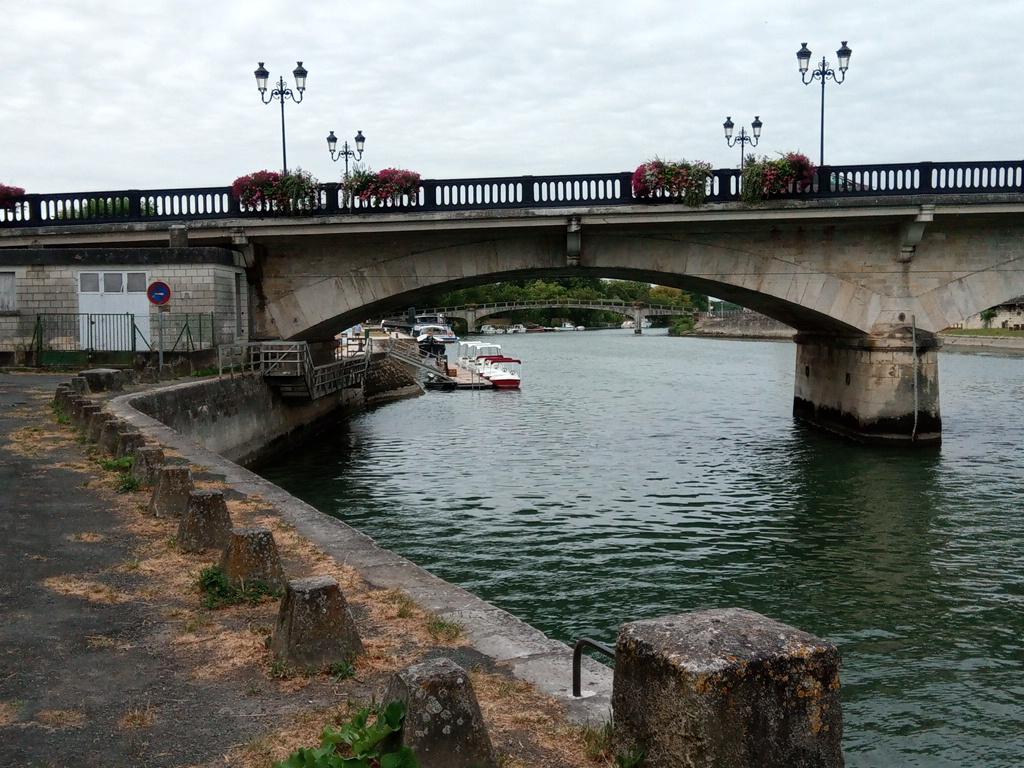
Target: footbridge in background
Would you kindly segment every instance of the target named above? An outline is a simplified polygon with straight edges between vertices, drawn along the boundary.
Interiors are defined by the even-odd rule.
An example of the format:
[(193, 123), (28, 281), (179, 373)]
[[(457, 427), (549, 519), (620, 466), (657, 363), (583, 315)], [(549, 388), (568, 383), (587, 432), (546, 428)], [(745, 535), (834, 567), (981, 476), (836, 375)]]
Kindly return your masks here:
[(503, 281), (570, 276), (637, 280), (719, 297), (765, 314), (797, 329), (794, 413), (816, 424), (860, 439), (935, 442), (941, 435), (936, 334), (976, 313), (1024, 294), (1024, 161), (820, 167), (812, 183), (754, 206), (741, 202), (738, 171), (714, 171), (704, 206), (689, 207), (670, 197), (638, 198), (632, 192), (629, 173), (424, 181), (414, 196), (347, 206), (337, 185), (323, 185), (316, 199), (289, 216), (241, 207), (226, 188), (29, 195), (11, 202), (0, 216), (0, 264), (14, 251), (36, 254), (71, 249), (128, 247), (176, 252), (183, 248), (218, 246), (230, 252), (249, 277), (251, 337), (309, 341), (313, 356), (331, 354), (334, 334), (354, 323), (424, 305), (432, 295), (458, 288)]
[(691, 307), (680, 307), (664, 304), (640, 303), (628, 303), (612, 300), (551, 299), (545, 300), (498, 302), (432, 308), (418, 311), (429, 314), (440, 314), (448, 318), (457, 318), (466, 321), (469, 333), (477, 332), (479, 320), (511, 312), (536, 309), (573, 309), (611, 312), (633, 320), (636, 331), (640, 332), (644, 318), (666, 316), (683, 316), (696, 315), (697, 311)]

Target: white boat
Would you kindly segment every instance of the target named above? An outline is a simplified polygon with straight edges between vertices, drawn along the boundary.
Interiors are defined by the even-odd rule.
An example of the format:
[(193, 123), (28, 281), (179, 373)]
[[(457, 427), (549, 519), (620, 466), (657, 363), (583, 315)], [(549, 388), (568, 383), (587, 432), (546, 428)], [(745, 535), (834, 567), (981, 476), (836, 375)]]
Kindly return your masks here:
[(554, 330), (558, 331), (573, 331), (582, 330), (584, 326), (577, 326), (570, 322), (566, 321)]
[(490, 324), (486, 324), (480, 327), (480, 333), (486, 335), (491, 335), (496, 333), (497, 331), (496, 327)]
[(635, 329), (635, 322), (632, 320), (627, 320), (622, 322), (619, 328), (626, 329)]
[(526, 333), (526, 327), (521, 324), (515, 324), (508, 327), (507, 333), (511, 334), (520, 333)]
[(420, 344), (430, 339), (436, 342), (446, 344), (459, 342), (459, 339), (448, 325), (442, 324), (425, 323), (421, 324), (413, 325), (412, 334)]
[(464, 370), (489, 381), (497, 389), (518, 389), (521, 382), (520, 368), (521, 360), (508, 357), (502, 353), (500, 345), (477, 341), (459, 343), (456, 365)]

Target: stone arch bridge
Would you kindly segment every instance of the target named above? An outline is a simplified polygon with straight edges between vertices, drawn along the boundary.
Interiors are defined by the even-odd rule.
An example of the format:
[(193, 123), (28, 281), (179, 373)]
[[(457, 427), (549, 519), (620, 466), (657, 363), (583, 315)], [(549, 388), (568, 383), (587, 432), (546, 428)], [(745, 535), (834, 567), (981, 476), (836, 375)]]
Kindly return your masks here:
[(639, 200), (630, 193), (628, 173), (491, 179), (427, 180), (413, 197), (347, 208), (335, 185), (325, 185), (315, 205), (294, 217), (276, 217), (257, 210), (241, 210), (226, 188), (27, 196), (0, 214), (0, 259), (9, 247), (61, 252), (91, 246), (176, 249), (213, 245), (232, 251), (249, 276), (253, 338), (303, 339), (326, 348), (336, 332), (357, 322), (423, 304), (428, 296), (457, 288), (510, 280), (572, 276), (618, 278), (671, 286), (732, 301), (796, 328), (794, 414), (815, 424), (864, 440), (934, 442), (941, 437), (936, 332), (1024, 293), (1024, 160), (986, 163), (928, 163), (820, 168), (811, 186), (753, 207), (740, 202), (736, 171), (715, 171), (705, 205), (693, 209), (670, 199)]
[(443, 314), (446, 318), (459, 318), (466, 322), (470, 333), (476, 332), (480, 320), (507, 312), (532, 309), (577, 309), (612, 312), (634, 321), (636, 334), (641, 332), (643, 319), (649, 317), (694, 315), (696, 311), (692, 308), (676, 307), (669, 305), (646, 303), (625, 303), (621, 301), (605, 300), (550, 299), (545, 300), (499, 302), (432, 308), (421, 311), (425, 313)]

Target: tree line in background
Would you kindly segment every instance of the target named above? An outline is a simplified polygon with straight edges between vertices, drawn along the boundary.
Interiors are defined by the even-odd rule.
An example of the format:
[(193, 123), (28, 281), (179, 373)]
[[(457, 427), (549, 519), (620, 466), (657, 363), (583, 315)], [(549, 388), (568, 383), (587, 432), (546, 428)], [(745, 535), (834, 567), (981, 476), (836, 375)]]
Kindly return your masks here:
[[(666, 305), (683, 308), (707, 310), (707, 297), (666, 286), (656, 286), (642, 282), (576, 277), (546, 280), (510, 281), (462, 289), (435, 295), (422, 302), (422, 306), (447, 307), (509, 302), (559, 300), (606, 300), (620, 301), (627, 305), (637, 303)], [(613, 312), (566, 308), (540, 308), (503, 313), (501, 317), (511, 322), (550, 326), (565, 320), (590, 327), (605, 325), (618, 325), (624, 320), (623, 316)], [(670, 318), (652, 317), (652, 325), (667, 326)]]

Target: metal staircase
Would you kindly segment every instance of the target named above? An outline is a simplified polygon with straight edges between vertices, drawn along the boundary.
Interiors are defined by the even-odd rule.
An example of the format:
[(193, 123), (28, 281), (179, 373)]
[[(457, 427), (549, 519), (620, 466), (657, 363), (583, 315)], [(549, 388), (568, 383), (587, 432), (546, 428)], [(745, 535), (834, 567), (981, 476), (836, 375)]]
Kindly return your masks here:
[(315, 400), (347, 388), (362, 387), (370, 361), (373, 348), (368, 344), (363, 354), (321, 365), (315, 365), (306, 342), (271, 341), (221, 346), (220, 351), (220, 373), (238, 370), (260, 374), (286, 398)]
[(447, 375), (447, 359), (434, 355), (424, 355), (413, 344), (413, 349), (409, 349), (409, 342), (389, 338), (381, 345), (386, 356), (392, 358), (429, 374), (437, 380), (449, 383), (453, 386), (457, 384), (457, 380)]

